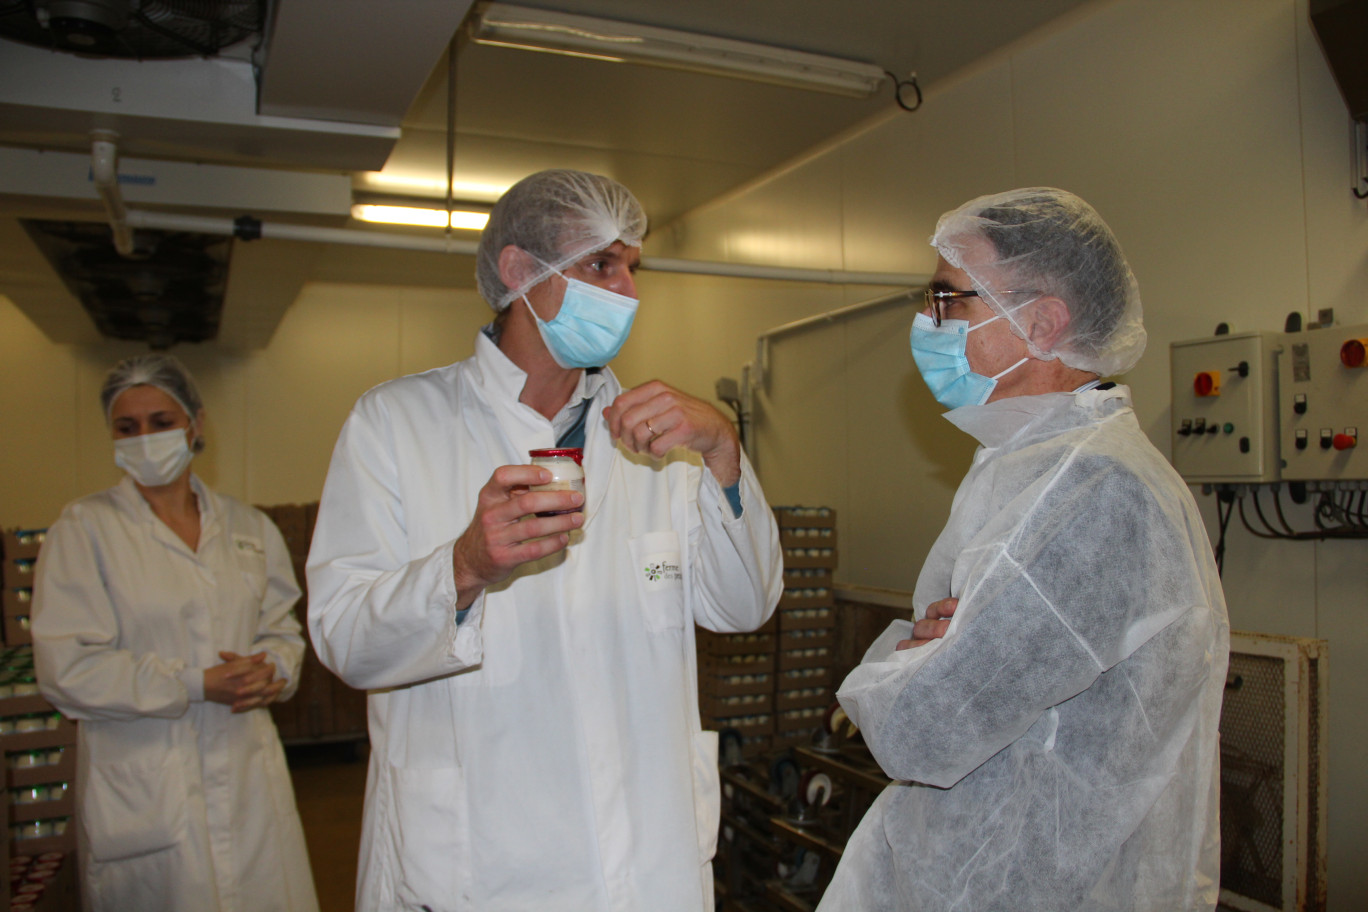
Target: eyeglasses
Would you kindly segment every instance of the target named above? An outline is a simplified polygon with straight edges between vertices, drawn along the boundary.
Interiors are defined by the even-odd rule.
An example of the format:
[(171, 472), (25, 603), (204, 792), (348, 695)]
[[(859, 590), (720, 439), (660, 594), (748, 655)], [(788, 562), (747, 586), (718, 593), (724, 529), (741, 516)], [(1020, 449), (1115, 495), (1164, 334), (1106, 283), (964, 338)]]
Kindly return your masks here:
[[(946, 301), (969, 297), (979, 297), (980, 293), (975, 289), (963, 290), (937, 290), (928, 285), (924, 290), (924, 309), (930, 310), (934, 326), (939, 327), (945, 318), (944, 311)], [(994, 293), (1000, 295), (1021, 293), (1026, 294), (1036, 294), (1036, 292), (1016, 290), (1004, 290)]]
[(936, 290), (928, 285), (924, 290), (924, 309), (929, 310), (935, 326), (939, 327), (943, 323), (945, 302), (954, 299), (979, 296), (979, 292), (975, 290)]

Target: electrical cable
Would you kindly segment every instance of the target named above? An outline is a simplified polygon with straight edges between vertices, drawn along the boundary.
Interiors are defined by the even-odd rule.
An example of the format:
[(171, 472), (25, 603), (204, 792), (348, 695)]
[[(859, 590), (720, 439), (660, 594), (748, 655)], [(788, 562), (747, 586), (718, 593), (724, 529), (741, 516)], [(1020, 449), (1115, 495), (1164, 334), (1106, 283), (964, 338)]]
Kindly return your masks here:
[(1249, 522), (1246, 516), (1244, 508), (1244, 497), (1238, 498), (1238, 511), (1243, 525), (1251, 534), (1257, 537), (1267, 539), (1276, 539), (1285, 537), (1277, 534), (1270, 534), (1257, 531)]
[(1279, 486), (1274, 486), (1274, 504), (1277, 516), (1286, 533), (1290, 536), (1295, 535), (1295, 532), (1287, 521), (1285, 517), (1281, 502), (1281, 491)]
[[(1347, 490), (1344, 496), (1344, 523), (1350, 530), (1360, 533), (1366, 531), (1362, 520), (1363, 506), (1363, 494), (1359, 492), (1357, 499), (1354, 490)], [(1358, 503), (1355, 505), (1356, 498)]]
[[(1254, 507), (1264, 531), (1257, 528), (1250, 520), (1246, 512), (1243, 486), (1216, 485), (1219, 536), (1214, 549), (1219, 573), (1222, 568), (1226, 545), (1227, 528), (1232, 510), (1238, 510), (1241, 523), (1250, 534), (1258, 538), (1297, 541), (1324, 541), (1334, 539), (1368, 539), (1368, 523), (1365, 519), (1365, 513), (1368, 509), (1368, 490), (1359, 492), (1356, 506), (1354, 492), (1350, 491), (1338, 503), (1330, 491), (1321, 491), (1312, 511), (1316, 529), (1298, 531), (1292, 528), (1283, 514), (1279, 493), (1275, 485), (1274, 500), (1278, 520), (1286, 531), (1281, 531), (1269, 523), (1262, 510), (1258, 494), (1258, 485), (1252, 485)], [(1223, 511), (1222, 503), (1229, 504)]]
[[(885, 70), (886, 75), (891, 79), (894, 85), (895, 99), (898, 105), (905, 111), (914, 112), (920, 108), (923, 102), (923, 96), (915, 73), (911, 74), (909, 80), (901, 80), (891, 71)], [(908, 87), (912, 88), (916, 97), (916, 104), (910, 106), (904, 101), (903, 90)]]
[(1351, 490), (1346, 492), (1345, 501), (1345, 520), (1347, 525), (1356, 532), (1361, 532), (1365, 531), (1363, 520), (1363, 507), (1364, 495), (1361, 491), (1358, 496), (1358, 507), (1354, 505), (1355, 493)]
[(1283, 533), (1272, 526), (1266, 518), (1262, 510), (1259, 495), (1259, 485), (1254, 485), (1252, 491), (1252, 500), (1257, 514), (1264, 527), (1271, 535), (1271, 537), (1280, 538), (1285, 537)]
[(1342, 524), (1350, 530), (1355, 531), (1359, 531), (1359, 527), (1356, 514), (1355, 499), (1355, 492), (1351, 491), (1344, 492), (1342, 502), (1340, 506)]
[(1335, 507), (1331, 494), (1327, 492), (1322, 492), (1312, 516), (1316, 525), (1319, 529), (1328, 531), (1327, 521), (1333, 520)]
[[(1222, 491), (1218, 494), (1216, 503), (1218, 522), (1218, 540), (1214, 548), (1214, 557), (1218, 572), (1218, 578), (1223, 572), (1223, 564), (1225, 551), (1226, 533), (1234, 506), (1233, 499), (1233, 492)], [(1222, 502), (1226, 504), (1224, 514), (1222, 514)]]

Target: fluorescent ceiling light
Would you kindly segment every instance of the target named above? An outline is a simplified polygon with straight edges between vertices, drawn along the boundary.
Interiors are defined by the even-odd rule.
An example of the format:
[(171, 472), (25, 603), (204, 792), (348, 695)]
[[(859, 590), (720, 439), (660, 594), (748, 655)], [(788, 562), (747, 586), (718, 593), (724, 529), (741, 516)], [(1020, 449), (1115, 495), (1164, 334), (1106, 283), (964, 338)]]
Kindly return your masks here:
[[(448, 224), (448, 212), (443, 209), (416, 207), (358, 204), (352, 206), (352, 217), (366, 222), (446, 228)], [(488, 213), (469, 211), (455, 210), (450, 213), (450, 227), (459, 229), (482, 230), (488, 219)]]
[[(444, 195), (447, 190), (447, 180), (443, 177), (429, 177), (372, 171), (359, 173), (357, 177), (361, 187), (407, 193), (413, 195)], [(507, 184), (499, 185), (469, 181), (454, 180), (451, 189), (453, 194), (461, 200), (496, 202), (508, 188)]]
[(494, 2), (487, 5), (471, 28), (471, 37), (480, 44), (528, 49), (619, 62), (634, 62), (855, 96), (868, 96), (878, 89), (888, 76), (882, 68), (874, 65), (740, 41)]

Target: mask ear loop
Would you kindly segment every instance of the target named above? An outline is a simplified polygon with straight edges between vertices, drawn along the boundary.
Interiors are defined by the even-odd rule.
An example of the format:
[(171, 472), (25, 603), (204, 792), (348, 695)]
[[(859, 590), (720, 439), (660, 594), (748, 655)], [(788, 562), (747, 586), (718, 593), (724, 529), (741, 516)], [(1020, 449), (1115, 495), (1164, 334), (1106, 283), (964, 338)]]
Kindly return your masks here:
[[(1032, 358), (1029, 354), (1011, 366), (990, 378), (992, 381), (996, 381), (1015, 370)], [(1003, 313), (996, 313), (993, 317), (971, 326), (967, 328), (966, 334), (989, 324), (997, 320), (1005, 318)]]
[[(529, 285), (521, 292), (520, 296), (534, 317), (537, 323), (541, 324), (549, 322), (541, 319), (536, 313), (527, 296), (528, 291), (550, 278), (548, 274)], [(568, 284), (570, 280), (561, 270), (528, 252), (529, 256), (536, 262), (547, 269), (553, 274), (559, 277)]]
[[(992, 317), (973, 325), (968, 326), (965, 331), (966, 334), (973, 331), (986, 326), (998, 320), (1003, 319), (1003, 314), (999, 313), (995, 313)], [(947, 322), (943, 320), (942, 322)]]
[(533, 317), (535, 321), (539, 324), (543, 322), (530, 303), (526, 293), (522, 293), (520, 297)]
[(996, 381), (1002, 377), (1010, 373), (1031, 359), (1029, 355), (1024, 357), (1013, 365), (990, 378), (991, 380)]

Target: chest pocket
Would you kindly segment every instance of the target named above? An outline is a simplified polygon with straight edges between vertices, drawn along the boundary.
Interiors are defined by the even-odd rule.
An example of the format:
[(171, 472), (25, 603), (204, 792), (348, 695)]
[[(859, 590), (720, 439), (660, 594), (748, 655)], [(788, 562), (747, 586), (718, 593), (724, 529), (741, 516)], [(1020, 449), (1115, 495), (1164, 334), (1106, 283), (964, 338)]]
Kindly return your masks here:
[(685, 620), (682, 555), (678, 535), (674, 530), (647, 533), (629, 540), (637, 588), (642, 600), (642, 608), (648, 630), (659, 631), (682, 628)]
[(234, 532), (231, 537), (231, 546), (235, 562), (242, 574), (243, 581), (253, 595), (259, 598), (264, 597), (267, 581), (265, 543), (259, 538)]

